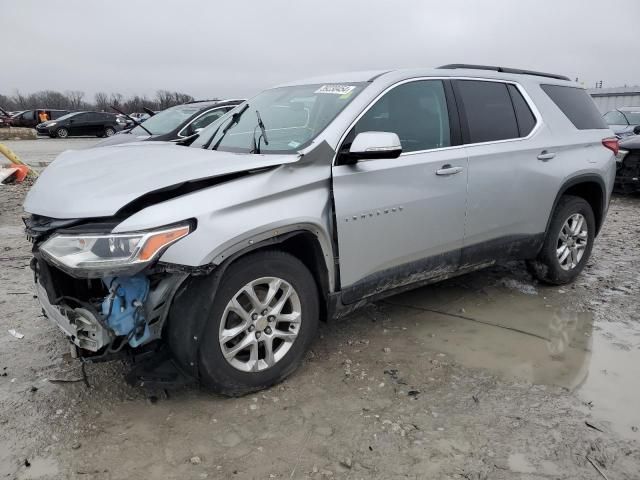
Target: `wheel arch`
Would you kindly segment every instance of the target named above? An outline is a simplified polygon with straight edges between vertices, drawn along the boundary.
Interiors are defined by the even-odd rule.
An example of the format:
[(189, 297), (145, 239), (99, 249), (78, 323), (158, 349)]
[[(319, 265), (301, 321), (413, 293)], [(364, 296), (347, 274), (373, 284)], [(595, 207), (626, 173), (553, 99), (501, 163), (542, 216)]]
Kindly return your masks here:
[(321, 241), (312, 229), (299, 228), (248, 245), (229, 254), (221, 263), (216, 265), (207, 275), (191, 275), (183, 283), (174, 295), (162, 336), (168, 344), (181, 370), (193, 378), (199, 378), (198, 365), (198, 352), (205, 325), (195, 319), (200, 318), (196, 313), (200, 308), (196, 291), (200, 291), (201, 285), (209, 283), (211, 292), (215, 292), (227, 269), (239, 259), (262, 250), (280, 250), (288, 252), (303, 262), (310, 271), (316, 282), (320, 301), (320, 319), (327, 318), (329, 308), (328, 303), (333, 283)]
[(596, 221), (596, 235), (598, 234), (603, 223), (606, 212), (606, 199), (607, 199), (605, 182), (601, 177), (595, 174), (584, 174), (570, 178), (562, 185), (557, 194), (547, 221), (545, 230), (545, 234), (548, 232), (553, 215), (562, 196), (567, 195), (573, 195), (584, 199), (589, 203), (593, 211)]
[[(226, 268), (233, 263), (243, 257), (261, 250), (280, 250), (288, 253), (299, 259), (310, 271), (316, 283), (321, 301), (321, 318), (326, 318), (328, 298), (334, 287), (332, 272), (331, 255), (323, 246), (318, 231), (306, 228), (296, 228), (296, 229), (256, 242), (243, 242), (246, 247), (227, 251), (232, 251), (218, 268)], [(224, 253), (215, 258), (220, 260), (225, 257)]]

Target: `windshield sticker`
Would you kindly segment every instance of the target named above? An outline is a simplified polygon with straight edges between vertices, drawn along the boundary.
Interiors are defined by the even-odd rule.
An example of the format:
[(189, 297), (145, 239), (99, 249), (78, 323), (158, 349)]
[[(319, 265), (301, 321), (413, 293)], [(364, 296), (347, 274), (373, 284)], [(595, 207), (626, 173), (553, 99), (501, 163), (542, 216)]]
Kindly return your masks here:
[(347, 95), (351, 93), (356, 87), (347, 85), (324, 85), (313, 93), (317, 93), (336, 94), (339, 95)]
[(289, 147), (293, 148), (297, 148), (300, 144), (300, 142), (294, 141), (290, 141), (288, 144)]

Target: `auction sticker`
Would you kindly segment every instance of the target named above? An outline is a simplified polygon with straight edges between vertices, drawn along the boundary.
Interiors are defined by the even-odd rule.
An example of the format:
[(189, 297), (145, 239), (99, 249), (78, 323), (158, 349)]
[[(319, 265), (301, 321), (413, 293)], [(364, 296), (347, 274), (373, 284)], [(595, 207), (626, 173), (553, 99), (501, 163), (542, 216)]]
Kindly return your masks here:
[(343, 85), (336, 84), (332, 85), (324, 85), (313, 93), (335, 94), (340, 95), (347, 95), (351, 93), (355, 88), (355, 86)]

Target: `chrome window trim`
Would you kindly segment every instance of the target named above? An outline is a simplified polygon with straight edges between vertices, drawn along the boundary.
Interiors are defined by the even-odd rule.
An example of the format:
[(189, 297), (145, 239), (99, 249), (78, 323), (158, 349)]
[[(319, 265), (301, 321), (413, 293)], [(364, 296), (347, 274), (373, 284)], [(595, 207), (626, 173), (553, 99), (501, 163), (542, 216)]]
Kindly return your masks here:
[[(181, 138), (186, 138), (186, 135), (183, 135), (183, 131), (187, 129), (191, 124), (204, 115), (211, 112), (215, 110), (231, 107), (231, 109), (235, 108), (235, 106), (223, 105), (225, 106), (218, 106), (204, 111), (196, 117), (194, 118), (188, 123), (178, 132), (177, 136)], [(219, 118), (223, 115), (227, 113), (228, 112), (224, 112)]]
[[(372, 108), (379, 99), (391, 90), (401, 85), (417, 81), (432, 80), (471, 80), (510, 84), (514, 85), (523, 97), (529, 108), (536, 119), (536, 123), (527, 136), (507, 139), (483, 142), (465, 144), (401, 153), (400, 157), (426, 153), (444, 151), (476, 146), (480, 146), (527, 140), (534, 136), (542, 127), (544, 123), (541, 115), (535, 104), (521, 84), (514, 80), (499, 79), (478, 77), (447, 77), (449, 76), (437, 77), (430, 76), (428, 77), (416, 77), (399, 81), (389, 86), (374, 98), (358, 116), (351, 123), (341, 136), (336, 148), (336, 152), (332, 162), (332, 167), (336, 166), (336, 162), (340, 148), (347, 135), (358, 121)], [(376, 161), (374, 160), (360, 160), (363, 161)]]

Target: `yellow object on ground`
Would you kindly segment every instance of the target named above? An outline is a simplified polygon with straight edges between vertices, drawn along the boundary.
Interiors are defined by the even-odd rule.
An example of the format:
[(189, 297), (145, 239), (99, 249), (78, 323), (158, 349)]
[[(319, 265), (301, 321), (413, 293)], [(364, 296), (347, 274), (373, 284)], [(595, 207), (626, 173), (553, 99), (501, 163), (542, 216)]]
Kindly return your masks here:
[(21, 161), (17, 155), (4, 144), (0, 143), (0, 151), (11, 163), (19, 165), (26, 165), (29, 169), (29, 176), (37, 177), (39, 175), (32, 168)]

